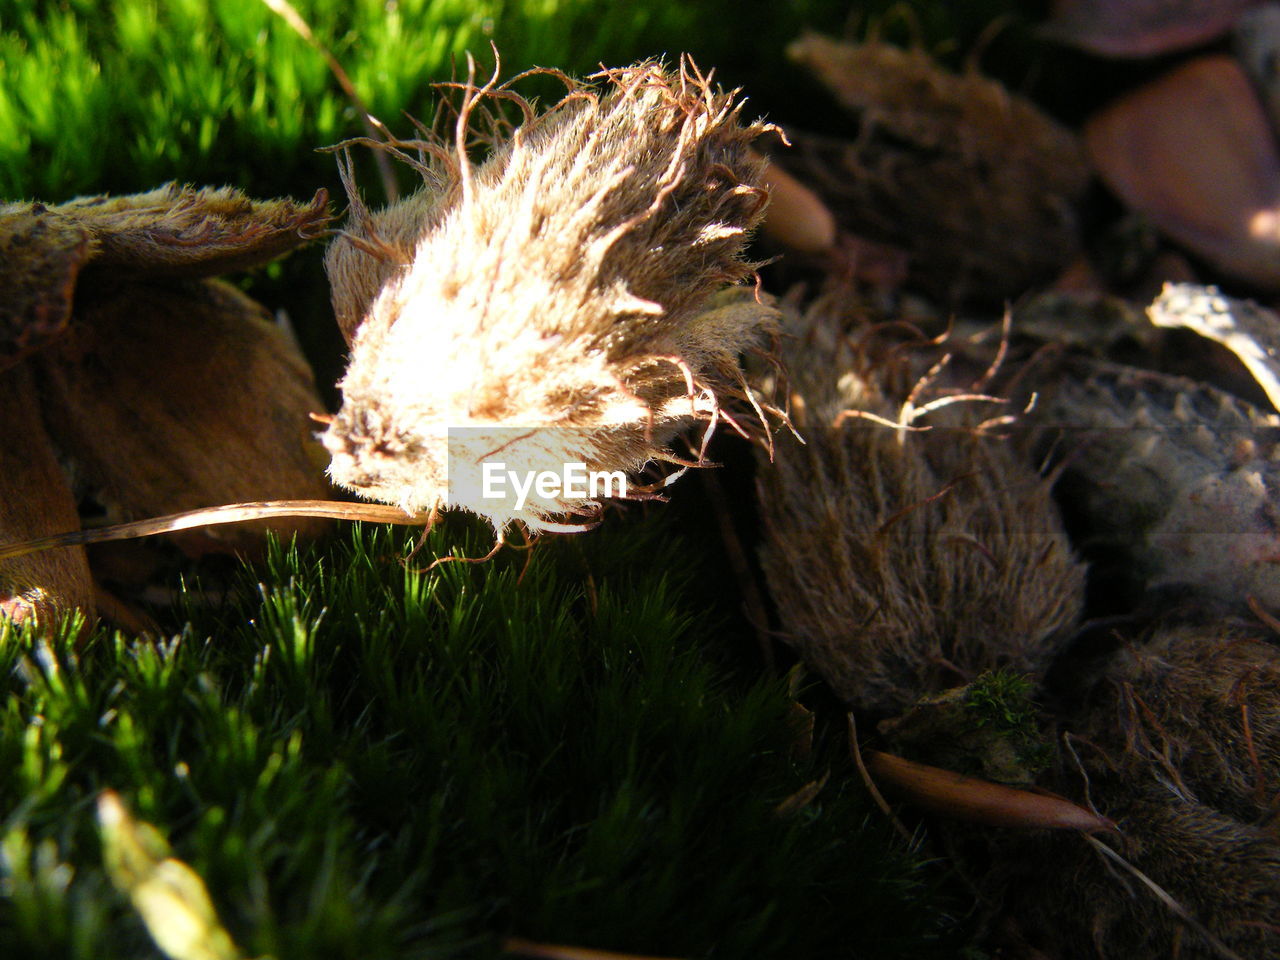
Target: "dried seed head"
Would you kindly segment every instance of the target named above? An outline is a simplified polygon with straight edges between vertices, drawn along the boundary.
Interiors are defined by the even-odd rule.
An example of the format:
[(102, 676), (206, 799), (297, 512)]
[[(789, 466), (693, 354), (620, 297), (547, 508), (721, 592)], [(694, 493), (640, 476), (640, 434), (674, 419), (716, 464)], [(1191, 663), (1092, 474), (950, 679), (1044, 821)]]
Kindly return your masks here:
[(1024, 99), (971, 70), (959, 75), (947, 71), (922, 50), (905, 50), (880, 42), (853, 44), (807, 33), (788, 46), (788, 57), (810, 72), (860, 124), (854, 141), (796, 131), (788, 134), (796, 149), (777, 158), (816, 190), (845, 231), (900, 246), (910, 254), (911, 282), (946, 302), (965, 300), (993, 303), (1015, 298), (1061, 271), (1080, 249), (1075, 209), (1089, 182), (1089, 171), (1076, 136)]
[[(974, 404), (952, 404), (915, 423), (952, 427), (915, 433), (882, 424), (901, 419), (880, 386), (881, 373), (812, 332), (783, 353), (794, 387), (790, 406), (806, 443), (781, 449), (774, 465), (760, 464), (759, 497), (765, 528), (762, 562), (789, 641), (842, 698), (863, 709), (897, 713), (924, 696), (998, 666), (1035, 675), (1045, 669), (1078, 616), (1083, 600), (1083, 568), (1073, 557), (1045, 480), (1024, 464), (1005, 440), (976, 432), (962, 417), (944, 418)], [(882, 423), (841, 416), (851, 408), (877, 414)], [(821, 327), (828, 304), (819, 303), (806, 321)], [(906, 402), (924, 408), (921, 395)]]
[(1273, 814), (1274, 786), (1280, 779), (1280, 650), (1254, 625), (1223, 616), (1211, 621), (1164, 624), (1143, 641), (1128, 643), (1116, 653), (1101, 676), (1078, 725), (1083, 736), (1108, 753), (1110, 767), (1135, 791), (1154, 792), (1169, 798), (1203, 802), (1245, 823), (1261, 823)]
[[(595, 85), (572, 85), (565, 99), (540, 115), (504, 87), (466, 85), (454, 142), (415, 140), (421, 162), (389, 147), (421, 171), (426, 184), (417, 194), (378, 213), (370, 213), (353, 193), (350, 223), (326, 255), (336, 315), (352, 346), (340, 411), (325, 434), (333, 480), (361, 495), (419, 514), (446, 507), (462, 507), (489, 517), (499, 531), (513, 520), (537, 527), (556, 516), (592, 513), (598, 502), (566, 493), (533, 497), (520, 509), (479, 497), (479, 460), (491, 453), (521, 471), (553, 470), (575, 461), (594, 471), (635, 471), (651, 459), (669, 458), (665, 443), (693, 420), (715, 421), (727, 396), (746, 394), (737, 357), (770, 329), (775, 312), (744, 290), (712, 301), (717, 291), (752, 272), (740, 253), (768, 198), (759, 181), (762, 162), (747, 149), (764, 124), (741, 124), (739, 103), (684, 61), (676, 72), (651, 62), (601, 73)], [(474, 167), (467, 155), (475, 114), (484, 97), (515, 99), (526, 114), (522, 125), (496, 138), (490, 158)]]

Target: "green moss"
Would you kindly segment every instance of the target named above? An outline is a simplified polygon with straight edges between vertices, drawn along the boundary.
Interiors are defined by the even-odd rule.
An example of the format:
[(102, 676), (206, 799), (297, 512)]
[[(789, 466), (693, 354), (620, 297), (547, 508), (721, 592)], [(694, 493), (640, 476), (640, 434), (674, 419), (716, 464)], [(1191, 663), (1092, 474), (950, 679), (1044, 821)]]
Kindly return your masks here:
[[(317, 52), (259, 0), (0, 0), (0, 201), (26, 199), (60, 202), (80, 194), (139, 192), (171, 180), (201, 184), (233, 184), (255, 197), (309, 197), (324, 187), (339, 210), (345, 201), (332, 156), (317, 149), (365, 133), (359, 117)], [(490, 42), (497, 44), (508, 77), (535, 65), (554, 66), (576, 75), (649, 57), (673, 58), (686, 51), (727, 86), (743, 86), (753, 110), (781, 122), (823, 130), (838, 126), (840, 113), (815, 83), (786, 61), (784, 45), (806, 27), (841, 34), (852, 18), (866, 26), (893, 8), (907, 9), (910, 16), (886, 22), (884, 33), (901, 42), (919, 41), (957, 60), (996, 14), (1015, 10), (1013, 0), (958, 5), (929, 0), (865, 0), (852, 10), (846, 0), (819, 0), (759, 5), (746, 17), (738, 0), (630, 4), (600, 0), (297, 0), (296, 8), (343, 65), (370, 111), (403, 136), (413, 132), (402, 111), (430, 120), (438, 100), (432, 85), (465, 73), (465, 52), (474, 52), (482, 72), (491, 65)], [(328, 401), (341, 370), (342, 345), (331, 316), (318, 246), (242, 283), (269, 308), (287, 310)], [(356, 171), (367, 198), (377, 206), (385, 198), (372, 161), (359, 155)], [(549, 98), (558, 94), (555, 81), (534, 79), (522, 89)], [(1006, 37), (1027, 35), (1015, 14)]]
[[(672, 558), (664, 522), (620, 523), (615, 532), (539, 545), (531, 558), (515, 554), (481, 566), (451, 563), (425, 575), (401, 566), (412, 536), (355, 528), (325, 549), (279, 549), (231, 607), (200, 609), (187, 593), (189, 626), (163, 643), (97, 632), (81, 651), (10, 628), (0, 639), (6, 709), (0, 723), (2, 833), (0, 953), (7, 957), (99, 957), (146, 953), (141, 924), (104, 876), (93, 812), (98, 791), (115, 788), (138, 817), (156, 825), (205, 881), (232, 936), (247, 952), (278, 957), (490, 956), (505, 935), (677, 956), (806, 957), (917, 955), (939, 947), (945, 922), (922, 868), (894, 846), (851, 778), (839, 775), (797, 816), (781, 820), (773, 808), (837, 760), (833, 754), (799, 762), (790, 755), (785, 680), (757, 679), (712, 663), (717, 621), (698, 607), (690, 551)], [(474, 556), (484, 550), (483, 535), (455, 524), (432, 537), (424, 557), (450, 543)]]
[[(83, 191), (141, 191), (173, 178), (199, 183), (231, 183), (257, 195), (309, 194), (320, 186), (338, 187), (331, 160), (314, 149), (363, 132), (358, 117), (317, 53), (260, 0), (64, 0), (35, 5), (26, 0), (0, 0), (0, 197), (60, 201)], [(455, 75), (468, 50), (487, 66), (490, 42), (497, 43), (508, 76), (539, 63), (581, 73), (646, 57), (690, 53), (731, 85), (746, 85), (755, 107), (783, 120), (815, 125), (831, 119), (829, 104), (814, 101), (814, 87), (785, 61), (784, 44), (806, 27), (842, 34), (851, 18), (867, 25), (884, 20), (884, 34), (903, 42), (918, 41), (956, 61), (996, 16), (1011, 15), (1003, 38), (1027, 36), (1012, 0), (965, 4), (873, 0), (855, 6), (836, 0), (764, 5), (745, 16), (737, 2), (621, 4), (599, 0), (300, 0), (295, 5), (317, 37), (334, 51), (372, 112), (395, 128), (404, 127), (401, 110), (429, 118), (435, 98), (430, 85)]]
[(1005, 670), (994, 670), (980, 675), (966, 688), (965, 702), (977, 724), (1020, 735), (1034, 733), (1036, 714), (1032, 698), (1035, 687), (1031, 678), (1023, 674)]
[(1040, 713), (1033, 698), (1036, 688), (1034, 680), (1026, 675), (1006, 670), (995, 670), (979, 675), (965, 690), (965, 704), (972, 722), (976, 727), (996, 732), (1014, 748), (1020, 765), (1032, 775), (1048, 767), (1053, 755), (1052, 745), (1045, 742), (1040, 727)]

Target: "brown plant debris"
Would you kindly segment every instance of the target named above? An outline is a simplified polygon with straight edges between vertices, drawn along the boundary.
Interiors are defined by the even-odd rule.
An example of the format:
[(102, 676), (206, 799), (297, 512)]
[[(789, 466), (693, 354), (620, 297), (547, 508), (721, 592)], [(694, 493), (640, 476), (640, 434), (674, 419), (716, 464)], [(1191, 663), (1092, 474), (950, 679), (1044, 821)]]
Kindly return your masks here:
[(1098, 679), (1078, 727), (1081, 735), (1108, 752), (1111, 775), (1124, 779), (1128, 788), (1206, 804), (1242, 822), (1274, 827), (1280, 810), (1280, 649), (1255, 626), (1226, 616), (1158, 627), (1146, 638), (1126, 644), (1112, 658)]
[(1106, 56), (1117, 57), (1148, 57), (1199, 45), (1226, 33), (1244, 10), (1256, 4), (1259, 0), (1054, 0), (1053, 19), (1042, 29), (1045, 36)]
[(947, 831), (971, 865), (990, 864), (984, 891), (1026, 939), (1053, 958), (1118, 957), (1152, 960), (1170, 957), (1270, 959), (1280, 947), (1280, 849), (1276, 832), (1280, 798), (1280, 653), (1267, 628), (1232, 606), (1189, 594), (1180, 602), (1163, 601), (1156, 619), (1116, 637), (1115, 650), (1078, 661), (1071, 681), (1057, 689), (1060, 754), (1056, 765), (1045, 768), (1039, 784), (1062, 793), (1116, 824), (1116, 833), (1084, 843), (1068, 837), (987, 833), (980, 844), (969, 834)]
[(78, 273), (87, 265), (158, 277), (209, 277), (270, 262), (320, 233), (328, 223), (327, 194), (320, 190), (307, 206), (289, 200), (253, 201), (231, 187), (201, 189), (171, 183), (138, 195), (81, 197), (55, 207), (40, 203), (0, 204), (0, 286), (7, 294), (0, 306), (0, 369), (59, 335), (68, 321)]
[(881, 373), (829, 336), (830, 301), (818, 303), (807, 319), (808, 329), (783, 352), (791, 377), (790, 410), (805, 443), (783, 438), (772, 465), (761, 456), (758, 490), (764, 529), (762, 562), (788, 643), (852, 706), (877, 712), (898, 713), (922, 697), (1000, 666), (1036, 676), (1046, 668), (1078, 616), (1082, 603), (1083, 569), (1072, 555), (1045, 480), (1024, 464), (1006, 441), (978, 430), (956, 401), (959, 397), (937, 398), (932, 409), (920, 394), (924, 380), (905, 401), (892, 402), (880, 386)]
[[(495, 79), (479, 88), (469, 81), (462, 90), (455, 130), (445, 137), (426, 131), (412, 144), (381, 145), (419, 170), (425, 184), (415, 195), (374, 214), (352, 193), (350, 221), (327, 255), (335, 312), (352, 349), (340, 410), (324, 437), (335, 482), (361, 495), (424, 516), (439, 509), (463, 508), (488, 517), (500, 532), (514, 520), (535, 528), (560, 528), (556, 518), (595, 516), (601, 504), (593, 497), (531, 494), (525, 505), (487, 501), (481, 494), (481, 462), (498, 452), (511, 470), (539, 471), (578, 461), (590, 471), (634, 473), (651, 460), (672, 460), (669, 443), (677, 432), (700, 420), (710, 427), (727, 415), (726, 400), (748, 395), (738, 364), (741, 351), (760, 345), (776, 314), (747, 287), (721, 292), (753, 272), (740, 254), (768, 199), (760, 179), (763, 162), (748, 146), (767, 126), (739, 122), (743, 104), (684, 59), (676, 70), (650, 62), (601, 72), (588, 83), (570, 82), (567, 97), (540, 114)], [(485, 107), (502, 98), (523, 113), (515, 128)], [(492, 152), (482, 163), (472, 160), (470, 146), (482, 135)]]
[(1058, 834), (1008, 845), (1002, 868), (1008, 872), (1006, 907), (1024, 935), (1055, 960), (1072, 960), (1079, 957), (1200, 960), (1270, 960), (1280, 949), (1280, 932), (1274, 920), (1280, 913), (1280, 845), (1261, 831), (1200, 804), (1115, 795), (1103, 797), (1104, 811), (1118, 824), (1121, 836), (1101, 840), (1130, 866), (1126, 870), (1076, 837)]
[(1139, 588), (1181, 584), (1194, 586), (1223, 599), (1242, 603), (1250, 594), (1272, 610), (1280, 606), (1280, 586), (1275, 577), (1275, 557), (1280, 554), (1277, 511), (1276, 417), (1208, 385), (1182, 377), (1077, 356), (1051, 374), (1043, 368), (1035, 384), (1039, 400), (1029, 419), (1041, 432), (1041, 446), (1062, 460), (1064, 494), (1068, 494), (1084, 534), (1086, 549), (1116, 577)]
[[(308, 368), (292, 341), (265, 310), (233, 287), (209, 277), (224, 270), (265, 263), (319, 233), (328, 221), (323, 191), (307, 206), (285, 200), (254, 202), (231, 188), (203, 189), (170, 185), (135, 196), (81, 198), (59, 206), (24, 203), (0, 207), (0, 284), (8, 294), (0, 311), (0, 383), (5, 421), (16, 426), (0, 454), (0, 471), (12, 485), (0, 541), (24, 540), (76, 528), (76, 504), (87, 499), (105, 509), (107, 520), (132, 518), (236, 499), (324, 495), (326, 490), (307, 414), (321, 406)], [(3, 561), (0, 565), (0, 599), (14, 616), (93, 608), (83, 548)], [(246, 547), (257, 542), (256, 531), (242, 529), (232, 536), (190, 533), (180, 542), (189, 552)], [(315, 528), (313, 523), (276, 524), (281, 532)]]
[[(0, 406), (7, 423), (21, 425), (21, 429), (6, 429), (5, 443), (0, 450), (0, 531), (5, 539), (28, 539), (51, 531), (74, 529), (79, 523), (75, 502), (52, 443), (43, 424), (33, 374), (25, 363), (0, 375)], [(93, 609), (93, 586), (84, 550), (42, 552), (4, 562), (0, 569), (0, 616), (16, 621), (61, 610)]]
[(906, 50), (878, 42), (851, 44), (808, 33), (788, 47), (790, 57), (811, 71), (860, 123), (860, 133), (852, 142), (789, 129), (795, 149), (777, 157), (825, 200), (844, 229), (903, 247), (910, 255), (911, 281), (945, 302), (968, 300), (997, 304), (1057, 274), (1079, 250), (1075, 208), (1090, 175), (1077, 139), (1030, 103), (971, 71), (958, 76), (942, 69), (922, 50)]

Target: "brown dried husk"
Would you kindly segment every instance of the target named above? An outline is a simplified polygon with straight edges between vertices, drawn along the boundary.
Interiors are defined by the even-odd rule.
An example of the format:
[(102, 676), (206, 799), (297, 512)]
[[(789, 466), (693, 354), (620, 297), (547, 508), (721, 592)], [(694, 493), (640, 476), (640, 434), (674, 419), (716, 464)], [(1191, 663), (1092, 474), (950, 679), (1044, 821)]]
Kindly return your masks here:
[(1083, 568), (1072, 555), (1047, 484), (1004, 439), (976, 431), (958, 403), (919, 422), (951, 427), (915, 433), (857, 419), (835, 420), (852, 407), (895, 420), (899, 415), (876, 381), (882, 373), (819, 331), (831, 304), (821, 302), (809, 316), (810, 333), (784, 350), (784, 363), (791, 373), (791, 411), (804, 442), (781, 439), (773, 463), (759, 462), (758, 496), (764, 527), (762, 561), (787, 641), (851, 706), (896, 714), (920, 699), (999, 666), (1036, 675), (1047, 667), (1077, 619), (1082, 604)]
[[(535, 528), (558, 516), (594, 513), (599, 503), (563, 495), (532, 499), (521, 511), (462, 495), (450, 472), (479, 469), (469, 458), (499, 447), (513, 470), (556, 470), (565, 462), (583, 462), (588, 470), (633, 472), (652, 459), (667, 459), (673, 434), (695, 422), (717, 419), (730, 398), (748, 394), (738, 366), (741, 351), (760, 345), (773, 326), (775, 311), (746, 289), (717, 300), (712, 295), (753, 272), (740, 253), (768, 198), (759, 181), (763, 162), (747, 146), (766, 126), (739, 122), (742, 104), (684, 62), (674, 71), (652, 62), (604, 72), (540, 115), (506, 88), (465, 86), (455, 139), (428, 135), (415, 143), (419, 159), (390, 147), (422, 172), (425, 187), (403, 202), (372, 214), (352, 195), (351, 220), (326, 257), (336, 315), (352, 346), (340, 412), (326, 435), (333, 479), (362, 496), (397, 505), (412, 515), (459, 506), (487, 516), (499, 531), (515, 520)], [(481, 103), (492, 95), (515, 101), (525, 117), (515, 130), (494, 121), (491, 157), (476, 165), (466, 153)], [(450, 427), (472, 431), (465, 465), (446, 445)]]
[[(0, 311), (0, 411), (11, 428), (2, 452), (6, 510), (0, 512), (0, 541), (22, 541), (77, 529), (76, 503), (86, 498), (106, 508), (108, 519), (129, 519), (235, 500), (324, 496), (327, 492), (307, 414), (322, 408), (310, 371), (291, 339), (260, 306), (227, 284), (207, 278), (224, 271), (268, 262), (321, 232), (329, 219), (323, 190), (307, 205), (287, 200), (253, 201), (231, 187), (198, 189), (170, 184), (147, 193), (117, 197), (88, 197), (53, 206), (31, 203), (0, 205), (0, 286), (7, 292)], [(4, 561), (0, 575), (0, 606), (15, 619), (78, 608), (92, 615), (97, 600), (113, 607), (113, 600), (91, 582), (84, 548), (75, 547)], [(247, 548), (261, 543), (262, 524), (225, 535), (189, 532), (180, 543), (190, 551)], [(315, 520), (270, 524), (277, 532), (315, 531)]]
[(1275, 558), (1280, 547), (1277, 531), (1277, 417), (1212, 386), (1183, 377), (1082, 357), (1071, 357), (1061, 364), (1036, 366), (1034, 381), (1027, 377), (1023, 388), (1036, 391), (1038, 401), (1025, 422), (1037, 432), (1042, 450), (1055, 452), (1063, 467), (1062, 491), (1069, 494), (1085, 547), (1116, 589), (1189, 585), (1229, 602), (1243, 603), (1251, 595), (1271, 609), (1280, 608), (1280, 585), (1275, 576)]
[[(44, 421), (80, 489), (107, 507), (113, 520), (128, 520), (236, 501), (325, 497), (330, 492), (323, 476), (323, 452), (315, 442), (309, 413), (323, 408), (309, 368), (287, 335), (262, 307), (227, 283), (215, 280), (152, 282), (132, 281), (78, 300), (76, 320), (62, 337), (29, 360), (40, 379)], [(308, 517), (188, 530), (174, 537), (188, 551), (251, 549), (269, 528), (285, 538), (295, 532), (317, 534), (326, 523)]]
[(1173, 900), (1172, 905), (1122, 867), (1073, 838), (993, 838), (1006, 888), (1006, 908), (1029, 938), (1053, 957), (1099, 956), (1121, 958), (1220, 957), (1271, 958), (1280, 950), (1280, 845), (1276, 832), (1280, 779), (1280, 650), (1257, 624), (1224, 612), (1217, 603), (1201, 599), (1189, 614), (1177, 608), (1143, 635), (1123, 642), (1084, 684), (1092, 689), (1072, 704), (1064, 723), (1070, 730), (1063, 756), (1065, 787), (1117, 823), (1122, 833), (1105, 841)]
[[(1119, 824), (1121, 837), (1102, 840), (1151, 880), (1178, 905), (1173, 908), (1140, 880), (1075, 835), (1056, 833), (1035, 837), (1005, 835), (999, 838), (1005, 856), (1000, 866), (1007, 872), (1003, 906), (1023, 936), (1051, 960), (1074, 960), (1084, 957), (1112, 960), (1224, 960), (1232, 956), (1249, 960), (1271, 960), (1280, 950), (1280, 935), (1274, 919), (1280, 915), (1280, 847), (1272, 835), (1201, 804), (1110, 793), (1093, 796), (1100, 809)], [(1180, 911), (1194, 919), (1189, 924)]]
[(254, 201), (232, 187), (197, 188), (170, 183), (148, 192), (133, 195), (80, 197), (63, 204), (23, 203), (0, 204), (0, 288), (7, 293), (0, 305), (0, 370), (58, 337), (69, 323), (80, 270), (91, 264), (114, 277), (135, 274), (154, 278), (207, 277), (267, 263), (320, 234), (328, 222), (326, 191), (319, 190), (308, 205), (288, 200)]
[[(9, 427), (0, 450), (0, 537), (17, 540), (43, 535), (53, 530), (75, 529), (79, 522), (75, 501), (41, 417), (35, 377), (28, 362), (20, 362), (0, 375), (0, 408)], [(34, 616), (44, 621), (62, 611), (93, 608), (93, 586), (84, 550), (65, 550), (37, 553), (0, 564), (0, 619), (25, 620)]]
[(1089, 171), (1076, 136), (1023, 99), (971, 70), (959, 75), (944, 70), (922, 50), (905, 50), (879, 42), (852, 44), (808, 33), (792, 44), (788, 55), (809, 69), (860, 122), (860, 136), (850, 141), (793, 130), (787, 132), (795, 147), (775, 158), (819, 193), (846, 229), (901, 246), (909, 252), (911, 281), (944, 302), (973, 301), (999, 304), (1056, 275), (1077, 254), (1079, 243), (1075, 206), (1089, 182)]
[(1112, 658), (1092, 694), (1079, 732), (1108, 753), (1114, 772), (1134, 789), (1161, 789), (1186, 800), (1204, 803), (1244, 823), (1261, 823), (1276, 815), (1280, 798), (1280, 649), (1245, 622), (1224, 618), (1218, 622), (1177, 624), (1157, 630), (1150, 638), (1125, 645)]

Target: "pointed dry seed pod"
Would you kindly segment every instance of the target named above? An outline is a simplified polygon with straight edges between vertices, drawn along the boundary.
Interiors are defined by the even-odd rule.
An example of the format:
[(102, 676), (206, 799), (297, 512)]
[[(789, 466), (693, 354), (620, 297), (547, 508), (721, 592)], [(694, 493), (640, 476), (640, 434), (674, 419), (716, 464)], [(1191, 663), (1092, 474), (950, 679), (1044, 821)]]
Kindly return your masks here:
[(324, 436), (335, 482), (361, 495), (419, 515), (458, 506), (488, 517), (499, 531), (514, 521), (545, 528), (558, 516), (591, 514), (599, 497), (533, 493), (523, 505), (484, 496), (479, 477), (485, 460), (525, 473), (556, 471), (575, 461), (590, 471), (632, 474), (650, 460), (668, 458), (667, 443), (684, 426), (720, 417), (727, 397), (745, 392), (737, 357), (770, 330), (775, 312), (746, 290), (709, 302), (715, 293), (752, 272), (740, 253), (768, 198), (760, 183), (762, 162), (747, 147), (766, 125), (740, 123), (741, 101), (717, 90), (686, 59), (675, 72), (652, 62), (603, 72), (540, 115), (521, 100), (524, 122), (494, 143), (490, 158), (476, 165), (467, 154), (473, 118), (487, 96), (516, 97), (496, 84), (465, 88), (454, 141), (419, 141), (424, 187), (403, 202), (371, 214), (353, 194), (350, 222), (326, 258), (338, 321), (352, 343), (341, 409)]
[(997, 826), (1077, 830), (1091, 832), (1114, 831), (1115, 826), (1104, 818), (1060, 796), (1029, 791), (919, 763), (884, 752), (872, 752), (868, 758), (868, 767), (873, 774), (898, 788), (913, 804), (946, 817)]

